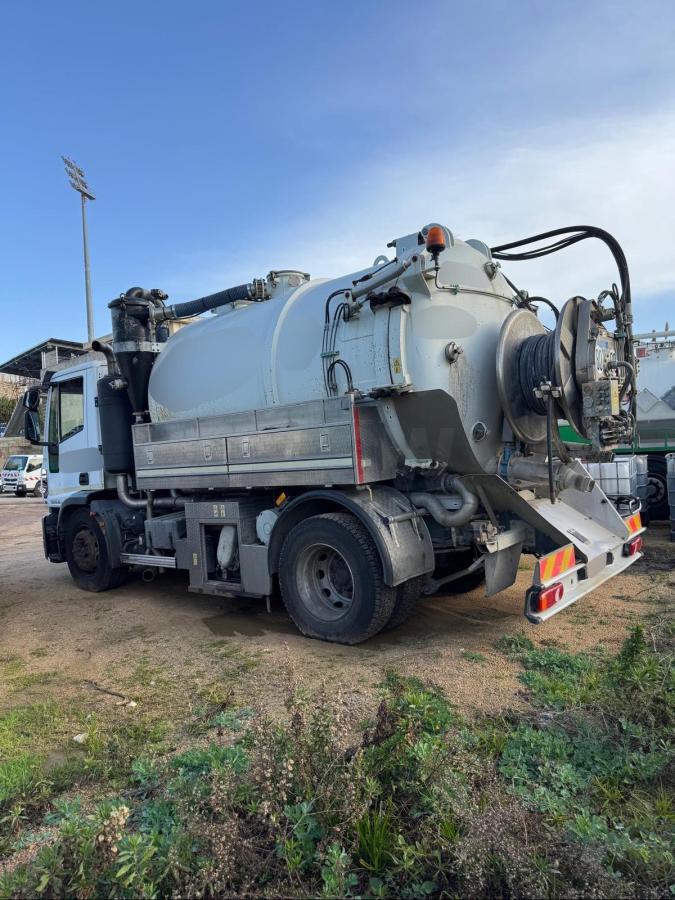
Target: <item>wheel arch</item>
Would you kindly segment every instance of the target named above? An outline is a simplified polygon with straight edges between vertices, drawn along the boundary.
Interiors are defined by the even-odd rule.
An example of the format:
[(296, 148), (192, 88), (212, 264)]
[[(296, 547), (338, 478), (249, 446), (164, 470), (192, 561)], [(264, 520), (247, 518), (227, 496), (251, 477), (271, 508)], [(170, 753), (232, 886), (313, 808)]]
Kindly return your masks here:
[[(384, 582), (390, 586), (395, 586), (413, 577), (431, 572), (434, 566), (433, 548), (426, 524), (415, 512), (405, 495), (392, 488), (379, 486), (367, 491), (322, 489), (307, 491), (284, 506), (270, 536), (268, 555), (269, 570), (272, 575), (278, 574), (281, 551), (285, 539), (295, 525), (309, 517), (329, 512), (344, 511), (351, 513), (362, 523), (373, 540), (381, 562)], [(388, 521), (388, 515), (403, 512), (413, 513), (410, 519), (394, 524)]]
[(60, 507), (57, 527), (59, 542), (62, 548), (64, 543), (67, 524), (73, 513), (84, 508), (88, 508), (91, 515), (95, 518), (105, 537), (110, 560), (118, 560), (122, 549), (122, 536), (121, 532), (124, 516), (128, 511), (115, 495), (102, 491), (95, 491), (89, 492), (83, 491), (74, 493), (67, 498)]
[(98, 491), (86, 492), (88, 491), (78, 491), (68, 496), (58, 508), (58, 532), (61, 539), (65, 531), (65, 527), (68, 520), (74, 511), (91, 505), (94, 500), (107, 496), (104, 492)]

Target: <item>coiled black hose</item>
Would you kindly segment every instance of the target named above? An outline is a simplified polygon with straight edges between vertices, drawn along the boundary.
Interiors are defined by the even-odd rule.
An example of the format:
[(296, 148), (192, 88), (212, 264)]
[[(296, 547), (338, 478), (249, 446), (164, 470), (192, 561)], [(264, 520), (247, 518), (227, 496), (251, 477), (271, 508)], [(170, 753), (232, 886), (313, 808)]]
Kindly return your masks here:
[(529, 337), (523, 343), (519, 352), (518, 369), (519, 385), (527, 407), (540, 416), (547, 415), (547, 402), (545, 397), (538, 397), (535, 393), (542, 381), (555, 382), (554, 371), (555, 339), (555, 332)]

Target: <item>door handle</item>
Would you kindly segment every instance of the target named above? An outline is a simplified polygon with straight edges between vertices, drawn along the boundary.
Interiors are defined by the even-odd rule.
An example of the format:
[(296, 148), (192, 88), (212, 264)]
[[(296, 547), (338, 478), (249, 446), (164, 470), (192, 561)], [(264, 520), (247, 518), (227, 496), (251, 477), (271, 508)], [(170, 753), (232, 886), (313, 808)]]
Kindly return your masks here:
[(79, 484), (82, 485), (89, 485), (89, 474), (85, 472), (79, 474)]

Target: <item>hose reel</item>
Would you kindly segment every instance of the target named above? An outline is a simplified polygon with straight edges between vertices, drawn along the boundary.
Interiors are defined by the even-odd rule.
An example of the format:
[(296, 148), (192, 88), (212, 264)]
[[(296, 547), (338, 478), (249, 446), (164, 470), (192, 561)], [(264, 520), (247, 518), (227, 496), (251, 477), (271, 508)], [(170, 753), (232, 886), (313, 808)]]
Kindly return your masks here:
[(609, 370), (620, 364), (617, 342), (614, 335), (593, 319), (591, 301), (574, 296), (563, 306), (553, 331), (548, 331), (529, 309), (516, 309), (508, 316), (502, 327), (497, 349), (497, 380), (499, 395), (506, 418), (516, 438), (528, 444), (538, 444), (546, 438), (547, 399), (540, 389), (543, 383), (555, 386), (556, 403), (560, 413), (580, 435), (589, 439), (598, 448), (618, 440), (629, 426), (621, 417), (617, 378), (608, 376)]

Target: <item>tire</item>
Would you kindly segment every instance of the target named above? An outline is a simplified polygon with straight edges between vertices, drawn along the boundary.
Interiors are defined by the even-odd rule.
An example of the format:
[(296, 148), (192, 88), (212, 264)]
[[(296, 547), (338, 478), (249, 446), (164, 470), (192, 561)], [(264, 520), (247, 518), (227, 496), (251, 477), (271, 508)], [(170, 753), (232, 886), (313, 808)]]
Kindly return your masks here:
[(429, 576), (423, 575), (411, 579), (399, 585), (396, 590), (396, 598), (394, 607), (391, 617), (384, 630), (388, 630), (393, 629), (404, 623), (412, 614), (416, 607), (423, 588)]
[(667, 487), (667, 463), (665, 457), (654, 455), (648, 455), (648, 486), (647, 509), (650, 520), (668, 520), (670, 516)]
[(109, 559), (106, 539), (97, 522), (88, 509), (82, 508), (74, 511), (67, 520), (65, 528), (65, 552), (66, 560), (71, 576), (81, 589), (93, 592), (100, 592), (120, 586), (126, 578), (127, 570), (124, 566), (113, 568)]
[(43, 497), (44, 493), (43, 489), (42, 482), (38, 482), (32, 492), (34, 497)]
[(355, 517), (346, 513), (329, 513), (311, 517), (295, 526), (285, 539), (280, 556), (279, 579), (283, 601), (289, 615), (301, 633), (310, 637), (346, 644), (354, 644), (364, 641), (378, 633), (389, 622), (396, 600), (396, 589), (384, 584), (380, 559), (376, 548), (368, 532)]

